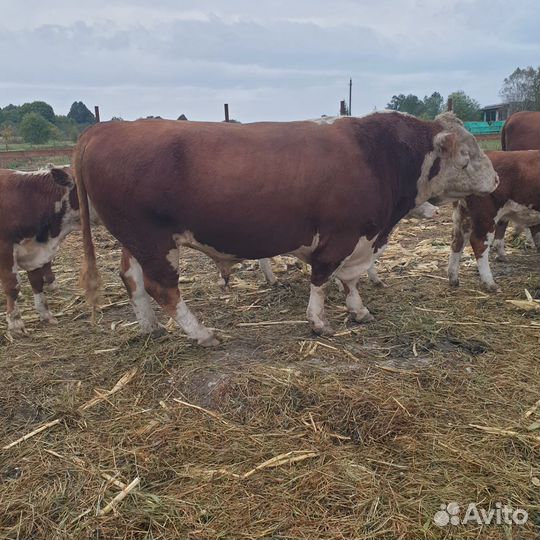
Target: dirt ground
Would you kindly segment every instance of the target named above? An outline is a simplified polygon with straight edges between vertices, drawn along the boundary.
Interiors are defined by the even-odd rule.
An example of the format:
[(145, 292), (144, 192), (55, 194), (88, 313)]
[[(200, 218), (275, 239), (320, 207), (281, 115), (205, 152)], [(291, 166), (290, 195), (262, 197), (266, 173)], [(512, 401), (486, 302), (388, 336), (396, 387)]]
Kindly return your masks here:
[[(190, 307), (223, 341), (216, 349), (199, 349), (162, 316), (169, 333), (156, 339), (140, 338), (117, 271), (120, 250), (115, 240), (99, 227), (94, 233), (103, 285), (102, 310), (94, 327), (77, 284), (81, 253), (79, 234), (70, 235), (54, 265), (61, 289), (47, 295), (59, 326), (41, 326), (32, 307), (31, 289), (24, 278), (22, 310), (29, 336), (14, 341), (7, 333), (4, 314), (0, 319), (0, 364), (4, 383), (0, 397), (0, 445), (4, 447), (36, 429), (54, 423), (31, 437), (0, 451), (0, 538), (502, 538), (537, 538), (540, 475), (538, 471), (538, 324), (537, 312), (519, 308), (507, 300), (526, 300), (525, 289), (539, 298), (538, 253), (509, 237), (509, 263), (491, 263), (502, 293), (490, 295), (481, 290), (474, 262), (468, 249), (461, 266), (461, 288), (449, 289), (445, 270), (449, 249), (451, 208), (434, 221), (404, 220), (378, 267), (388, 287), (380, 290), (363, 279), (360, 293), (377, 320), (362, 326), (347, 321), (343, 295), (333, 286), (328, 287), (328, 314), (338, 332), (332, 339), (311, 336), (304, 317), (310, 282), (304, 270), (283, 257), (273, 261), (280, 286), (268, 287), (252, 262), (245, 263), (232, 279), (230, 292), (220, 290), (214, 265), (201, 254), (187, 250), (182, 257), (181, 289)], [(434, 515), (451, 502), (458, 503), (462, 518), (470, 502), (487, 511), (498, 509), (497, 503), (528, 512), (526, 524), (434, 524)], [(124, 499), (107, 506), (130, 483), (136, 485)]]

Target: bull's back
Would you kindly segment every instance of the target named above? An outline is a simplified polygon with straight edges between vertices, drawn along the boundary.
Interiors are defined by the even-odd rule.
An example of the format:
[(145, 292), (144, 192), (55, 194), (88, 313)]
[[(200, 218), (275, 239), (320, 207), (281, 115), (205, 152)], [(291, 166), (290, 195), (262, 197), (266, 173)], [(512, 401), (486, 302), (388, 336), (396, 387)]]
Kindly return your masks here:
[[(335, 212), (337, 219), (356, 219), (347, 215), (347, 202), (356, 196), (360, 201), (367, 186), (359, 181), (358, 153), (353, 142), (340, 130), (303, 122), (283, 124), (264, 123), (249, 125), (190, 123), (167, 121), (99, 124), (84, 134), (76, 152), (82, 163), (81, 171), (89, 196), (107, 227), (117, 236), (123, 234), (126, 222), (135, 228), (159, 228), (169, 234), (180, 234), (188, 230), (194, 233), (199, 241), (212, 245), (225, 252), (258, 258), (261, 241), (277, 244), (264, 251), (277, 253), (297, 248), (298, 241), (308, 246), (325, 213)], [(292, 245), (282, 245), (289, 237)]]
[(503, 150), (511, 151), (540, 149), (540, 112), (530, 111), (523, 111), (512, 114), (503, 127), (502, 146)]

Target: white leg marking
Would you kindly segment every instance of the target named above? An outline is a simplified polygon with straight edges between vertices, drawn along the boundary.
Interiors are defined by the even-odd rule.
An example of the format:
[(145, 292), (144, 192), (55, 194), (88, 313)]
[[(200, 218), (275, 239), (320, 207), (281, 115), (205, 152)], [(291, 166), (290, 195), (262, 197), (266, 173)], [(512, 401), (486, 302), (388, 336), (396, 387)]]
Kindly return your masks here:
[(344, 282), (349, 291), (346, 297), (346, 305), (349, 312), (352, 316), (353, 320), (364, 323), (373, 321), (374, 317), (363, 304), (357, 286), (357, 279)]
[(324, 302), (325, 298), (323, 286), (316, 286), (311, 283), (310, 290), (310, 295), (307, 310), (307, 318), (314, 332), (320, 335), (328, 335), (333, 333), (333, 331), (326, 319), (324, 308)]
[(45, 322), (49, 324), (57, 324), (58, 322), (49, 310), (47, 302), (43, 293), (34, 294), (34, 304), (35, 308), (39, 315), (41, 321)]
[(450, 284), (454, 286), (459, 286), (459, 274), (460, 262), (462, 251), (457, 252), (451, 251), (449, 258), (448, 269), (448, 276)]
[(12, 312), (6, 316), (8, 326), (8, 330), (12, 333), (17, 334), (21, 334), (25, 333), (25, 328), (16, 301), (15, 303)]
[(263, 259), (259, 259), (259, 265), (260, 269), (264, 276), (268, 284), (273, 285), (278, 281), (272, 271), (270, 260), (271, 259), (265, 258)]
[(144, 287), (144, 280), (142, 268), (138, 262), (134, 257), (130, 257), (129, 262), (129, 269), (125, 272), (125, 276), (131, 279), (135, 285), (135, 289), (131, 291), (131, 303), (137, 319), (139, 323), (141, 333), (148, 334), (158, 330), (160, 326), (158, 320), (151, 304), (151, 299)]
[(176, 312), (175, 319), (188, 336), (189, 338), (197, 340), (198, 344), (205, 346), (213, 346), (219, 344), (219, 341), (214, 337), (213, 333), (201, 324), (198, 321), (189, 309), (183, 300), (181, 298), (176, 307)]
[(482, 255), (477, 259), (477, 265), (481, 280), (487, 289), (493, 292), (501, 290), (495, 282), (490, 268), (489, 261), (489, 246), (493, 237), (492, 233), (490, 233), (486, 242), (486, 248)]
[(505, 243), (504, 238), (500, 239), (496, 239), (493, 241), (492, 248), (496, 253), (496, 256), (498, 260), (502, 261), (506, 261), (508, 259), (507, 258), (505, 250)]
[(540, 233), (536, 233), (533, 238), (533, 236), (530, 229), (526, 227), (525, 232), (526, 241), (532, 245), (533, 245), (540, 249)]
[(56, 278), (53, 282), (49, 283), (44, 283), (44, 289), (52, 292), (58, 290), (59, 286), (56, 280)]
[(537, 233), (533, 236), (530, 230), (529, 229), (529, 233), (533, 239), (533, 242), (537, 249), (538, 250), (540, 250), (540, 232)]

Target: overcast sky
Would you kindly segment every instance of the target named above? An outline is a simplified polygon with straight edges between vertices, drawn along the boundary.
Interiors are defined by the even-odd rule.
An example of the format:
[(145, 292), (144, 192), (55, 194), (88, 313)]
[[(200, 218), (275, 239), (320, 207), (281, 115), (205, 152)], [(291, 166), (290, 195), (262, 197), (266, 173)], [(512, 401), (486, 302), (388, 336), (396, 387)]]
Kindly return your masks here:
[(269, 0), (86, 0), (0, 0), (0, 106), (36, 100), (47, 100), (58, 114), (66, 114), (73, 100), (83, 100), (90, 108), (99, 103), (103, 120), (118, 115), (128, 120), (153, 114), (175, 119), (182, 112), (191, 120), (222, 120), (224, 101), (230, 104), (231, 116), (241, 121), (307, 119), (338, 112), (339, 101), (347, 97), (349, 76), (353, 78), (353, 115), (384, 108), (394, 93), (413, 93), (422, 97), (437, 90), (445, 96), (460, 88), (484, 105), (501, 101), (498, 95), (503, 79), (519, 66), (539, 65), (539, 0)]

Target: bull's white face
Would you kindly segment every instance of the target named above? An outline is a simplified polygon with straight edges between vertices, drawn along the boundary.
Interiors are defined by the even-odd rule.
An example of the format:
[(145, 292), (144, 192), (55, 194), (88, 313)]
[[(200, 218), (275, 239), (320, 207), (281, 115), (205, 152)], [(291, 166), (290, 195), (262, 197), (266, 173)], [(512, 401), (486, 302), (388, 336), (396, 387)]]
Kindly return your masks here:
[[(443, 130), (435, 136), (433, 142), (434, 150), (427, 155), (422, 168), (422, 174), (418, 183), (418, 196), (416, 202), (417, 206), (427, 200), (437, 203), (447, 200), (461, 199), (471, 195), (486, 195), (495, 190), (499, 182), (497, 174), (494, 169), (490, 160), (480, 148), (474, 136), (467, 131), (460, 120), (450, 113), (445, 113), (435, 119), (443, 126)], [(436, 171), (437, 164), (438, 159), (438, 171), (429, 175), (433, 166)]]

